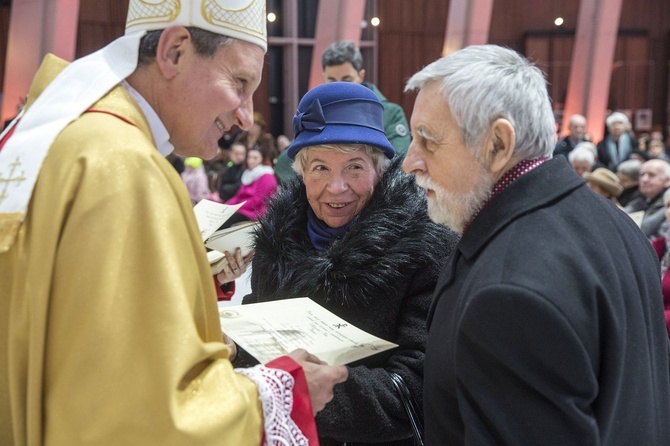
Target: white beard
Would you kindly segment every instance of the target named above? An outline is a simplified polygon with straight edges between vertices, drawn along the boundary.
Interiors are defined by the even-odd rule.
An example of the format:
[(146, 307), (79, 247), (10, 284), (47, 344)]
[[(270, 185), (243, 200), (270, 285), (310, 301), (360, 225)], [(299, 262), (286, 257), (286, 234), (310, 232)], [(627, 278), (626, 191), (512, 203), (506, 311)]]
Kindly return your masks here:
[(476, 161), (476, 171), (472, 174), (477, 176), (478, 180), (471, 191), (464, 193), (451, 192), (434, 183), (430, 177), (426, 175), (416, 174), (416, 182), (422, 188), (434, 191), (434, 196), (428, 198), (428, 215), (434, 222), (445, 225), (458, 233), (462, 233), (465, 225), (476, 215), (490, 195), (495, 183), (494, 179), (490, 177), (485, 169), (480, 163)]

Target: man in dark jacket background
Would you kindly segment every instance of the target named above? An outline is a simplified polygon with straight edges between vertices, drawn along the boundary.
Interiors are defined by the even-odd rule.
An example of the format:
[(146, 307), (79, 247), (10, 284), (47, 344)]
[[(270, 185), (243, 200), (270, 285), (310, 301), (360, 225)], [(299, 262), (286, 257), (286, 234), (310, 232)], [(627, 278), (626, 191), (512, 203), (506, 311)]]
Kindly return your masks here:
[(543, 73), (512, 50), (492, 45), (467, 47), (434, 62), (410, 78), (407, 89), (419, 90), (411, 120), (413, 139), (403, 166), (426, 191), (430, 218), (464, 234), (438, 281), (428, 321), (429, 331), (424, 369), (424, 411), (427, 444), (657, 445), (670, 444), (670, 389), (668, 350), (658, 264), (650, 244), (631, 219), (610, 202), (595, 195), (561, 157), (550, 159), (554, 144), (554, 120)]

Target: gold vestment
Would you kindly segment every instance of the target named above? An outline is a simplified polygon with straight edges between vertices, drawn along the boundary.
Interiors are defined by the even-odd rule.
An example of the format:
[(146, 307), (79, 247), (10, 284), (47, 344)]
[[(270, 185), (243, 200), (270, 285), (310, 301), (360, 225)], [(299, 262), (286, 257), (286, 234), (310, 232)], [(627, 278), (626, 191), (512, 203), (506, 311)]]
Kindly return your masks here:
[[(205, 444), (260, 445), (262, 430), (262, 411), (256, 386), (249, 379), (233, 371), (221, 334), (213, 280), (187, 191), (178, 173), (156, 149), (149, 126), (138, 105), (122, 87), (117, 87), (61, 132), (44, 160), (26, 216), (13, 247), (0, 257), (0, 445), (83, 445), (184, 445)], [(34, 81), (29, 96), (32, 102), (63, 67), (64, 62), (47, 56)]]

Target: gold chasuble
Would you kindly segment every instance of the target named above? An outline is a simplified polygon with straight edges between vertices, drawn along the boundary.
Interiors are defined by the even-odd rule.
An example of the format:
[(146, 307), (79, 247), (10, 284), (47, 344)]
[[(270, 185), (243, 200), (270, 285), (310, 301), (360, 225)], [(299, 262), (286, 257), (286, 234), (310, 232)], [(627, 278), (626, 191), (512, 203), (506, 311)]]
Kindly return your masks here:
[[(179, 175), (156, 149), (147, 121), (126, 90), (118, 86), (60, 133), (42, 165), (25, 220), (12, 247), (0, 256), (0, 363), (9, 365), (0, 369), (0, 444), (5, 445), (188, 445), (199, 444), (260, 445), (263, 419), (257, 388), (250, 379), (234, 372), (220, 331), (214, 285), (187, 191)], [(45, 60), (28, 95), (32, 102), (66, 64), (52, 56)]]

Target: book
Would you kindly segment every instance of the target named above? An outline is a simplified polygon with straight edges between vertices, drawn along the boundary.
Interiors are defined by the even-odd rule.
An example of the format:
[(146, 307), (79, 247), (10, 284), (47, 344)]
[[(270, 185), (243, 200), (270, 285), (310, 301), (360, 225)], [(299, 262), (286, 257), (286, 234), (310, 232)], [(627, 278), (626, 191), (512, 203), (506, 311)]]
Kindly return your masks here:
[(397, 345), (359, 329), (316, 303), (307, 297), (296, 298), (226, 307), (219, 311), (222, 331), (237, 344), (263, 364), (299, 348), (304, 349), (331, 365), (343, 365), (397, 347)]
[(194, 212), (203, 241), (206, 247), (212, 250), (207, 253), (208, 260), (213, 274), (221, 272), (227, 263), (224, 252), (228, 251), (233, 255), (237, 247), (241, 248), (242, 256), (246, 256), (254, 249), (254, 235), (258, 222), (253, 221), (243, 222), (224, 229), (218, 230), (244, 203), (228, 205), (204, 199), (194, 206)]

